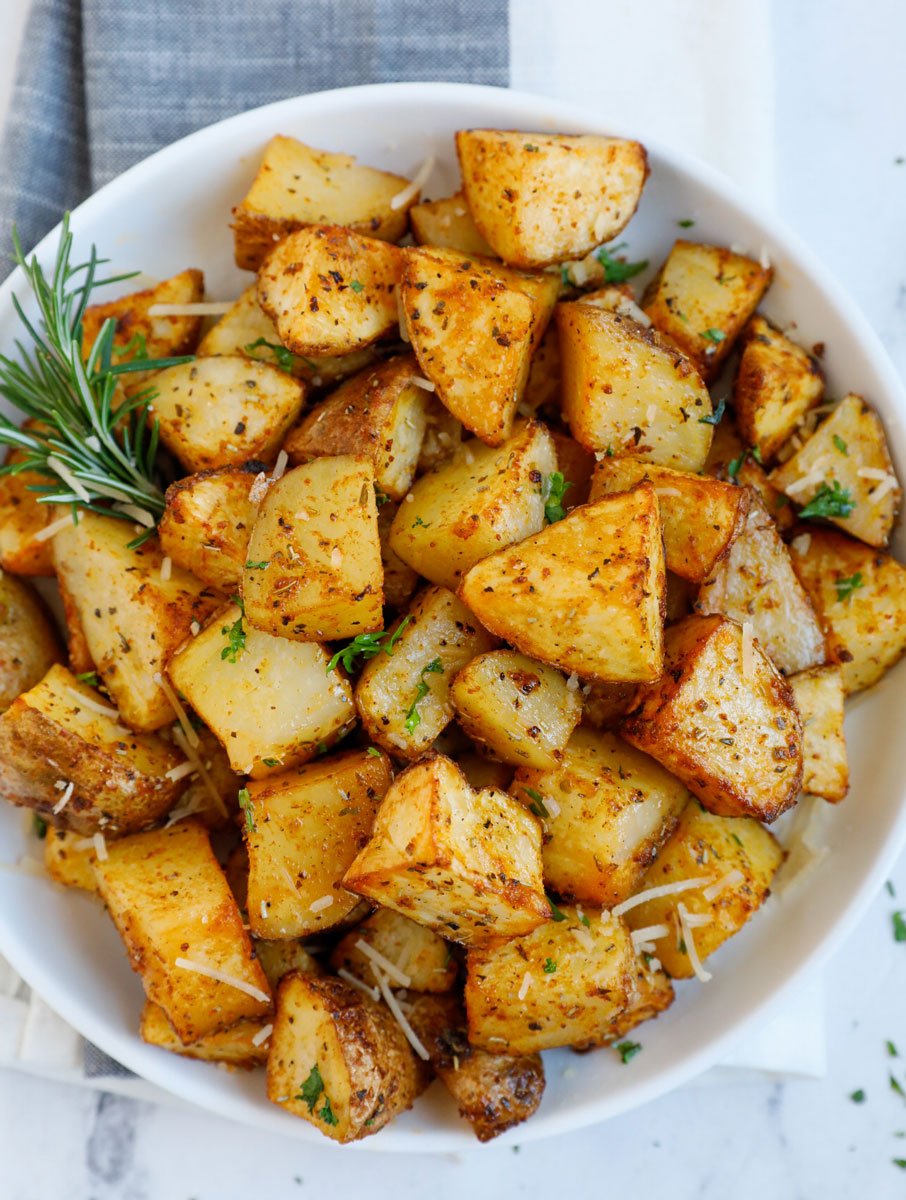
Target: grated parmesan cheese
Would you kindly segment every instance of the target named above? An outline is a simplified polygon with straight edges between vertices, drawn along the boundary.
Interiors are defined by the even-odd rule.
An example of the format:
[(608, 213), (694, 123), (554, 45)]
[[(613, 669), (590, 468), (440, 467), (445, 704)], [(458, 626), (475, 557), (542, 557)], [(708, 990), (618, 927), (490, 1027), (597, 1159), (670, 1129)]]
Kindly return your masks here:
[(646, 422), (649, 424), (653, 423), (656, 419), (658, 410), (655, 404), (648, 405), (646, 412)]
[(595, 219), (593, 230), (595, 241), (601, 243), (604, 239), (610, 223), (610, 215), (606, 212), (601, 212)]
[(71, 781), (65, 784), (64, 790), (59, 801), (53, 806), (52, 810), (53, 814), (59, 814), (66, 806), (74, 793), (75, 783)]
[(271, 1004), (271, 997), (260, 989), (249, 983), (217, 968), (212, 967), (207, 964), (183, 957), (176, 957), (174, 965), (178, 968), (193, 972), (205, 977), (232, 987), (261, 1002), (267, 1004)]
[(681, 496), (680, 490), (672, 487), (655, 487), (655, 494), (659, 497), (677, 497)]
[[(400, 970), (398, 966), (375, 949), (364, 939), (360, 938), (355, 942), (355, 947), (370, 960), (374, 967), (379, 968), (402, 987), (407, 988), (411, 986), (411, 977)], [(374, 971), (376, 978), (379, 971)]]
[(257, 1047), (263, 1044), (272, 1034), (274, 1027), (272, 1023), (268, 1023), (259, 1030), (251, 1039), (253, 1045)]
[(742, 625), (742, 674), (744, 678), (751, 678), (754, 670), (754, 628), (752, 622), (746, 620)]
[(824, 481), (824, 477), (820, 469), (813, 468), (809, 473), (787, 485), (785, 489), (787, 495), (792, 496), (796, 495), (814, 486), (821, 485)]
[(81, 707), (98, 714), (119, 720), (120, 715), (118, 710), (109, 706), (101, 704), (90, 697), (85, 696), (83, 692), (73, 687), (66, 688)]
[(428, 1061), (430, 1056), (407, 1019), (399, 1003), (388, 985), (386, 976), (376, 970), (375, 975), (382, 995), (387, 1005), (413, 1049), (423, 1061)]
[(379, 1001), (381, 997), (380, 990), (376, 987), (372, 987), (357, 977), (351, 972), (345, 968), (340, 968), (337, 972), (338, 976), (354, 987), (369, 995), (374, 1001)]
[(397, 306), (399, 329), (400, 337), (403, 342), (408, 343), (411, 341), (406, 322), (404, 308), (401, 294), (399, 288), (397, 291)]
[(47, 465), (63, 482), (67, 484), (78, 497), (86, 503), (90, 503), (92, 498), (90, 493), (68, 467), (55, 455), (49, 454), (46, 458)]
[(229, 816), (226, 806), (207, 769), (197, 752), (196, 747), (190, 744), (182, 729), (173, 729), (173, 740), (196, 770), (206, 790), (214, 802), (215, 809), (228, 820)]
[(148, 317), (217, 316), (222, 316), (228, 312), (234, 307), (235, 301), (224, 302), (206, 301), (198, 302), (172, 303), (161, 302), (150, 306), (147, 311)]
[(270, 482), (275, 482), (281, 479), (285, 472), (289, 460), (287, 452), (281, 449), (277, 456), (273, 470), (270, 477)]
[(556, 818), (562, 810), (558, 802), (553, 797), (545, 797), (545, 804), (551, 818)]
[(885, 478), (871, 493), (869, 498), (873, 505), (879, 502), (898, 486), (896, 478), (892, 475), (888, 474)]
[(517, 995), (517, 1000), (521, 1002), (525, 999), (532, 982), (532, 978), (530, 973), (526, 971), (522, 979)]
[(201, 630), (201, 625), (197, 620), (193, 620), (190, 624), (190, 631), (193, 637), (197, 636)]
[(767, 270), (771, 268), (771, 260), (768, 249), (765, 245), (762, 245), (760, 253), (760, 264), (763, 269)]
[(133, 504), (120, 502), (113, 506), (115, 510), (132, 519), (140, 525), (148, 529), (152, 529), (156, 526), (156, 521), (153, 515), (145, 509)]
[(880, 481), (889, 477), (889, 472), (880, 468), (860, 467), (856, 473), (858, 477), (866, 479)]
[(569, 931), (576, 939), (584, 949), (590, 953), (594, 951), (594, 941), (588, 929), (581, 926), (579, 927), (571, 927)]
[(675, 881), (650, 888), (635, 894), (614, 907), (611, 914), (615, 917), (621, 917), (624, 913), (637, 906), (648, 901), (683, 892), (690, 889), (702, 887), (715, 881), (713, 876), (703, 876)]
[(309, 910), (313, 913), (318, 913), (332, 906), (334, 902), (334, 895), (325, 895), (310, 903)]
[(265, 473), (261, 471), (255, 478), (251, 486), (249, 493), (249, 501), (253, 504), (260, 504), (268, 492), (269, 486), (269, 482)]
[(435, 155), (429, 155), (422, 164), (411, 181), (390, 199), (389, 203), (391, 210), (395, 211), (403, 207), (416, 198), (426, 183), (435, 165)]
[(168, 556), (164, 556), (161, 562), (160, 573), (160, 578), (162, 582), (166, 582), (170, 580), (172, 576), (172, 559)]
[(164, 678), (160, 672), (156, 672), (152, 677), (154, 682), (159, 686), (175, 711), (177, 719), (181, 727), (186, 742), (193, 748), (197, 748), (200, 744), (198, 736), (191, 724), (184, 707), (169, 682)]
[(566, 681), (567, 689), (571, 691), (577, 691), (580, 685), (578, 674), (574, 672), (569, 675)]
[(677, 907), (679, 922), (688, 957), (694, 973), (701, 982), (709, 982), (712, 978), (712, 974), (703, 967), (694, 942), (692, 920), (694, 915), (687, 912), (684, 904), (680, 902)]
[(436, 390), (435, 384), (426, 378), (419, 376), (411, 376), (409, 382), (423, 390), (434, 393)]
[(335, 546), (331, 551), (330, 558), (331, 566), (335, 568), (339, 568), (343, 561), (343, 555), (341, 550)]
[(176, 782), (194, 773), (196, 769), (193, 763), (187, 761), (169, 769), (164, 776), (172, 782)]
[(803, 533), (794, 538), (791, 543), (791, 547), (796, 553), (804, 556), (808, 554), (811, 542), (811, 535), (808, 533)]
[(650, 943), (669, 935), (670, 931), (669, 926), (662, 924), (657, 924), (635, 930), (630, 934), (635, 948), (639, 949), (639, 943)]
[(739, 869), (735, 868), (727, 872), (714, 883), (703, 889), (702, 894), (704, 899), (710, 903), (714, 900), (727, 889), (743, 882), (745, 878), (742, 872)]
[(92, 842), (98, 860), (102, 862), (109, 858), (105, 839), (103, 833), (97, 832), (93, 835)]
[(41, 530), (36, 533), (31, 540), (34, 542), (43, 542), (52, 538), (63, 529), (70, 525), (77, 524), (71, 515), (66, 515), (51, 522)]

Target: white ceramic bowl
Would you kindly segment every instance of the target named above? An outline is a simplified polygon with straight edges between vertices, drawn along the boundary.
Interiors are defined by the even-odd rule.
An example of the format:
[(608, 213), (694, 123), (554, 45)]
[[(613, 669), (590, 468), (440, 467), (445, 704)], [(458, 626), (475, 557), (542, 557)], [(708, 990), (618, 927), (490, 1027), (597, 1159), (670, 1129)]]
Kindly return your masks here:
[[(880, 408), (901, 476), (906, 465), (905, 403), (899, 380), (871, 328), (827, 272), (772, 216), (760, 212), (717, 173), (645, 138), (644, 129), (611, 129), (604, 115), (512, 91), (446, 84), (393, 84), (328, 92), (277, 103), (204, 129), (137, 165), (83, 204), (72, 217), (77, 250), (95, 242), (119, 270), (139, 268), (160, 279), (189, 265), (204, 268), (210, 297), (231, 299), (249, 279), (233, 266), (229, 213), (254, 175), (263, 145), (276, 131), (297, 136), (316, 146), (359, 154), (365, 162), (409, 174), (433, 151), (439, 162), (426, 194), (446, 195), (458, 179), (451, 135), (459, 127), (488, 126), (556, 131), (621, 133), (647, 142), (652, 170), (638, 213), (623, 236), (634, 256), (660, 263), (678, 233), (677, 220), (694, 218), (693, 237), (769, 253), (777, 275), (763, 307), (781, 325), (795, 319), (802, 344), (824, 341), (830, 395), (856, 389)], [(644, 1103), (689, 1079), (716, 1061), (724, 1046), (780, 1006), (797, 981), (832, 953), (880, 885), (906, 836), (906, 741), (897, 725), (906, 705), (906, 666), (850, 706), (847, 725), (852, 771), (852, 793), (828, 820), (828, 858), (785, 899), (775, 900), (711, 961), (713, 982), (681, 984), (672, 1010), (637, 1033), (645, 1050), (626, 1067), (606, 1050), (580, 1057), (563, 1050), (547, 1055), (548, 1086), (539, 1114), (500, 1141), (524, 1141), (591, 1124)], [(213, 1112), (303, 1139), (321, 1141), (319, 1133), (265, 1101), (262, 1073), (229, 1073), (143, 1045), (136, 1033), (143, 992), (109, 919), (91, 900), (20, 872), (0, 869), (0, 950), (54, 1009), (106, 1052), (149, 1080)], [(437, 1086), (417, 1106), (363, 1146), (391, 1152), (463, 1151), (478, 1144)], [(0, 804), (0, 864), (13, 864), (30, 849), (21, 811)], [(0, 289), (0, 346), (10, 347), (15, 330), (10, 294), (26, 290), (18, 271)], [(43, 261), (53, 257), (56, 231), (38, 249)]]

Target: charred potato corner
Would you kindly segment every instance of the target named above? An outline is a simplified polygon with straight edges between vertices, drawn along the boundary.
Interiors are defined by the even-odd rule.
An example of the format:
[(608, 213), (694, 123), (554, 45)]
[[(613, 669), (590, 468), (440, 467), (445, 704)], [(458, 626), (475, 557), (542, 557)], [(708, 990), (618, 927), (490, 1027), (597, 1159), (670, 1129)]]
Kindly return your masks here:
[[(828, 401), (819, 360), (771, 318), (773, 268), (738, 249), (684, 238), (650, 267), (629, 226), (649, 173), (644, 147), (615, 137), (469, 129), (455, 135), (462, 185), (449, 196), (430, 193), (431, 159), (410, 179), (279, 134), (232, 213), (236, 264), (249, 274), (233, 296), (208, 296), (198, 269), (103, 303), (86, 294), (61, 317), (48, 272), (23, 262), (58, 369), (47, 408), (0, 432), (9, 454), (0, 474), (0, 793), (34, 820), (48, 879), (106, 907), (147, 996), (134, 1028), (161, 1051), (251, 1072), (273, 1103), (343, 1144), (377, 1133), (435, 1080), (483, 1142), (530, 1118), (543, 1100), (545, 1050), (599, 1050), (617, 1070), (644, 1046), (643, 1025), (722, 970), (721, 951), (804, 856), (781, 818), (799, 805), (841, 804), (849, 787), (843, 703), (880, 680), (906, 652), (906, 569), (888, 549), (903, 492), (870, 394)], [(58, 629), (26, 576), (54, 577), (65, 619)], [(0, 356), (0, 395), (23, 409), (22, 370)], [(68, 233), (54, 271), (67, 279)]]

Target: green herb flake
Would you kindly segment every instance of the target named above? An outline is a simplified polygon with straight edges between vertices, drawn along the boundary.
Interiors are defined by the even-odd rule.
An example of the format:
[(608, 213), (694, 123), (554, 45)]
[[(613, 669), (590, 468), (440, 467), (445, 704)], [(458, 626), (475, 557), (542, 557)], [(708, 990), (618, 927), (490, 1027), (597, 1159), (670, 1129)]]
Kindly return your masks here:
[(804, 519), (809, 518), (847, 518), (857, 506), (848, 489), (842, 487), (835, 479), (830, 487), (827, 483), (822, 484), (810, 502), (800, 511), (799, 516)]
[(898, 1051), (896, 1045), (892, 1041), (888, 1040), (885, 1043), (888, 1056), (893, 1058), (898, 1057)]
[(353, 292), (357, 294), (361, 293), (364, 289), (364, 285), (358, 280), (352, 280), (349, 285)]
[(293, 1098), (298, 1101), (303, 1102), (307, 1105), (309, 1112), (313, 1111), (316, 1103), (324, 1090), (324, 1084), (317, 1063), (312, 1068), (307, 1078), (301, 1087), (300, 1092)]
[(261, 356), (254, 353), (259, 348), (268, 350), (272, 353), (276, 366), (281, 370), (288, 373), (292, 371), (294, 363), (294, 354), (280, 343), (272, 342), (263, 337), (259, 337), (256, 341), (248, 344), (243, 347), (244, 354), (260, 360)]
[(543, 965), (543, 970), (545, 974), (551, 974), (555, 973), (557, 969), (557, 965), (556, 961), (549, 957), (547, 957)]
[(256, 832), (256, 826), (250, 793), (248, 789), (244, 787), (238, 791), (238, 801), (240, 809), (244, 814), (245, 818), (245, 827), (247, 832)]
[(323, 1107), (318, 1111), (318, 1115), (328, 1126), (335, 1126), (339, 1123), (338, 1119), (333, 1112), (329, 1098), (325, 1096)]
[(532, 802), (529, 806), (530, 810), (537, 816), (544, 819), (550, 819), (550, 814), (544, 803), (542, 795), (534, 789), (528, 788), (521, 789), (529, 796)]
[(864, 587), (864, 581), (861, 572), (857, 572), (850, 577), (834, 581), (835, 585), (838, 601), (848, 603), (856, 590)]
[(392, 657), (395, 645), (405, 628), (413, 619), (411, 614), (403, 619), (391, 635), (388, 630), (357, 635), (352, 641), (332, 656), (326, 669), (327, 674), (332, 673), (341, 662), (346, 672), (352, 672), (357, 664), (357, 660), (360, 656), (366, 661), (376, 656), (382, 651)]
[(726, 407), (726, 402), (724, 398), (721, 398), (716, 407), (712, 413), (698, 419), (700, 424), (702, 423), (713, 426), (717, 426), (720, 422), (724, 414)]
[(259, 562), (247, 561), (245, 564), (245, 568), (249, 570), (264, 570), (268, 568), (270, 564), (269, 560), (264, 560)]
[(413, 732), (421, 722), (421, 717), (418, 711), (418, 704), (430, 693), (430, 686), (424, 676), (429, 673), (445, 673), (439, 657), (437, 657), (422, 668), (416, 689), (416, 695), (406, 714), (405, 727), (408, 732)]
[(848, 456), (848, 450), (847, 443), (837, 434), (833, 434), (833, 443), (838, 452), (845, 456)]
[(43, 841), (46, 837), (48, 826), (47, 822), (39, 815), (36, 812), (33, 816), (32, 828), (34, 836)]
[(893, 1165), (897, 1166), (900, 1170), (906, 1170), (906, 1158), (895, 1158), (891, 1160)]
[(849, 1094), (849, 1099), (854, 1103), (860, 1104), (864, 1102), (866, 1098), (866, 1092), (862, 1089), (858, 1089)]
[(738, 846), (743, 847), (743, 843), (736, 833), (731, 833), (731, 838)]
[(648, 267), (648, 260), (636, 262), (628, 262), (615, 258), (617, 252), (626, 246), (625, 242), (614, 246), (612, 250), (605, 246), (600, 247), (594, 254), (604, 269), (605, 282), (609, 284), (622, 283), (636, 276)]
[(240, 615), (232, 625), (226, 625), (221, 628), (221, 634), (227, 638), (227, 644), (221, 651), (221, 660), (236, 664), (239, 655), (246, 649), (246, 633), (244, 627), (244, 607), (238, 597), (233, 597), (234, 602), (238, 603), (240, 608)]
[(624, 1041), (614, 1045), (614, 1050), (619, 1054), (621, 1061), (624, 1065), (631, 1061), (642, 1049), (642, 1044), (630, 1041)]
[(81, 673), (76, 675), (76, 679), (80, 682), (85, 684), (91, 687), (96, 688), (100, 686), (100, 681), (97, 672), (94, 671)]
[(418, 527), (429, 528), (432, 523), (424, 521), (421, 516), (417, 516), (415, 520), (412, 524), (412, 528)]
[(695, 224), (695, 220), (686, 218), (677, 221), (677, 225), (681, 228), (692, 228)]
[(891, 1090), (896, 1094), (905, 1100), (906, 1100), (906, 1092), (893, 1074), (889, 1072), (889, 1085)]
[(748, 450), (743, 450), (739, 456), (730, 461), (727, 468), (727, 473), (729, 478), (734, 484), (738, 484), (738, 478), (739, 472), (744, 464), (748, 454)]
[(566, 914), (563, 913), (557, 906), (554, 901), (548, 893), (546, 893), (546, 897), (550, 906), (551, 912), (551, 919), (556, 922), (561, 922), (567, 920)]
[(715, 345), (719, 344), (726, 339), (726, 334), (721, 330), (714, 328), (710, 328), (703, 331), (701, 335), (703, 338)]
[(579, 920), (582, 925), (590, 929), (591, 923), (589, 917), (583, 913), (579, 916)]
[(373, 746), (369, 746), (366, 751), (367, 757), (378, 758), (378, 759), (382, 758), (382, 753), (377, 747)]
[(271, 768), (275, 767), (281, 764), (279, 759), (271, 757), (269, 757), (262, 760), (264, 766)]
[(892, 897), (896, 894), (894, 885), (891, 880), (886, 880), (885, 887), (889, 895)]
[(560, 471), (549, 474), (543, 481), (541, 492), (545, 508), (545, 518), (548, 524), (553, 524), (563, 519), (567, 515), (562, 503), (566, 492), (572, 485)]
[(904, 911), (897, 911), (892, 914), (892, 920), (894, 939), (898, 943), (906, 941), (906, 919), (904, 919)]

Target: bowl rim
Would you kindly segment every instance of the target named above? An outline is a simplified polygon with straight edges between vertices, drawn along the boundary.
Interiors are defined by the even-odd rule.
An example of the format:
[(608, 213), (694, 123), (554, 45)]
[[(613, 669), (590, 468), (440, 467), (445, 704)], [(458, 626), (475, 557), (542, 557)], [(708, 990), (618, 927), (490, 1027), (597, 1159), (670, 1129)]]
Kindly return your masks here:
[[(438, 82), (397, 82), (332, 89), (288, 98), (239, 113), (202, 128), (146, 157), (100, 188), (72, 211), (71, 228), (77, 239), (81, 222), (106, 206), (121, 203), (164, 164), (173, 167), (225, 133), (269, 121), (274, 131), (284, 119), (297, 123), (307, 115), (408, 100), (411, 104), (486, 106), (514, 119), (514, 127), (525, 126), (525, 111), (541, 114), (561, 128), (598, 128), (640, 140), (653, 155), (767, 232), (774, 248), (797, 265), (849, 327), (897, 408), (906, 415), (906, 392), (901, 378), (869, 321), (821, 260), (771, 211), (714, 168), (683, 151), (665, 145), (642, 130), (622, 131), (596, 110), (530, 92), (484, 85)], [(906, 842), (906, 786), (899, 807), (878, 855), (850, 896), (837, 920), (828, 926), (782, 982), (741, 1009), (732, 1024), (651, 1078), (619, 1090), (616, 1101), (608, 1092), (574, 1109), (552, 1114), (537, 1113), (531, 1120), (496, 1139), (492, 1145), (531, 1141), (587, 1127), (633, 1109), (671, 1091), (715, 1064), (726, 1048), (767, 1019), (806, 978), (819, 970), (863, 915)], [(65, 982), (52, 972), (49, 955), (41, 956), (0, 914), (0, 951), (43, 1000), (86, 1038), (141, 1077), (208, 1112), (326, 1146), (334, 1146), (308, 1125), (275, 1109), (239, 1115), (231, 1095), (196, 1082), (202, 1075), (185, 1075), (176, 1086), (167, 1073), (164, 1056), (149, 1055), (137, 1032), (123, 1034), (68, 992)], [(378, 1136), (346, 1148), (372, 1152), (425, 1153), (483, 1149), (467, 1131), (440, 1129), (423, 1133), (393, 1129), (392, 1125)], [(21, 268), (16, 267), (0, 286), (0, 310), (9, 306), (13, 292), (26, 286)], [(57, 244), (59, 223), (29, 252), (45, 262)]]

